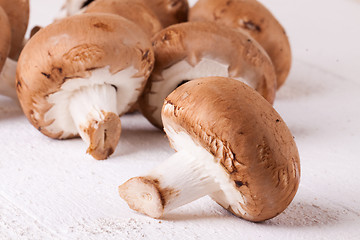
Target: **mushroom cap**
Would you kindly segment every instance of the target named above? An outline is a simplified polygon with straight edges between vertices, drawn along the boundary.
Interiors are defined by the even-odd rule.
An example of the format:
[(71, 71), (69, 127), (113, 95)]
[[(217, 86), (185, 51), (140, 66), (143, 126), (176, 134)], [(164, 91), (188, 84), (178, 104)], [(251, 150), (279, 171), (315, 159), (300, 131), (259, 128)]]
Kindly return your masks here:
[(234, 186), (243, 196), (244, 202), (240, 204), (244, 214), (222, 199), (220, 192), (210, 195), (215, 201), (238, 216), (251, 221), (261, 221), (272, 218), (282, 212), (290, 203), (294, 197), (298, 188), (300, 177), (300, 165), (298, 151), (292, 135), (284, 121), (271, 105), (255, 91), (243, 83), (229, 78), (212, 77), (194, 80), (181, 86), (175, 90), (166, 98), (162, 111), (162, 117), (165, 130), (170, 127), (176, 132), (185, 131), (194, 141), (213, 155), (218, 163), (228, 175)]
[(86, 8), (85, 13), (91, 13), (96, 12), (109, 13), (119, 15), (137, 24), (150, 36), (151, 36), (158, 32), (163, 28), (159, 20), (155, 14), (141, 2), (135, 2), (131, 0), (98, 0), (93, 2)]
[(158, 127), (162, 126), (160, 116), (163, 100), (177, 85), (157, 101), (155, 106), (150, 104), (152, 98), (157, 97), (158, 92), (154, 90), (158, 83), (164, 81), (168, 81), (162, 76), (163, 71), (175, 64), (183, 60), (187, 61), (191, 66), (195, 66), (204, 58), (210, 58), (221, 63), (229, 65), (227, 70), (228, 77), (245, 79), (250, 82), (254, 83), (255, 89), (263, 95), (269, 102), (273, 103), (275, 97), (276, 87), (276, 75), (271, 60), (259, 44), (250, 37), (247, 33), (207, 22), (190, 22), (174, 25), (162, 30), (153, 37), (153, 45), (156, 59), (155, 66), (143, 94), (139, 100), (140, 108), (142, 112), (152, 124)]
[(5, 12), (2, 8), (0, 5), (0, 24), (1, 28), (0, 41), (0, 74), (4, 65), (10, 50), (11, 32), (10, 28), (10, 24), (8, 20), (7, 16)]
[(281, 24), (277, 20), (267, 8), (257, 1), (251, 0), (200, 0), (190, 9), (189, 20), (192, 21), (211, 21), (228, 26), (247, 31), (267, 52), (273, 62), (277, 76), (277, 87), (279, 88), (285, 81), (289, 73), (291, 66), (291, 51), (289, 41), (285, 31)]
[[(188, 20), (189, 5), (187, 0), (132, 0), (132, 2), (142, 3), (148, 8), (157, 16), (161, 23), (163, 27), (166, 27), (180, 22), (184, 22)], [(89, 6), (93, 2), (96, 0), (67, 0), (64, 7), (66, 10), (66, 16), (70, 16), (75, 14), (83, 10)]]
[(23, 47), (23, 42), (25, 34), (27, 29), (29, 18), (29, 0), (0, 0), (0, 6), (3, 8), (7, 15), (10, 23), (11, 29), (11, 48), (10, 52), (9, 57), (16, 61)]
[[(135, 73), (128, 82), (129, 86), (134, 83), (133, 78), (143, 78), (141, 85), (138, 89), (134, 89), (134, 96), (140, 95), (153, 67), (154, 59), (151, 43), (145, 33), (134, 23), (119, 16), (111, 14), (91, 13), (66, 18), (56, 22), (42, 29), (29, 40), (22, 52), (19, 59), (17, 70), (16, 88), (22, 108), (29, 121), (45, 135), (55, 138), (61, 138), (63, 132), (47, 130), (55, 119), (45, 119), (45, 115), (54, 105), (48, 101), (50, 96), (59, 91), (64, 84), (68, 84), (73, 79), (88, 79), (98, 69), (108, 68), (111, 74), (116, 74), (123, 70), (131, 67), (135, 69)], [(135, 102), (124, 103), (127, 109), (119, 110), (120, 115), (126, 112)]]
[(137, 0), (142, 2), (156, 14), (163, 26), (164, 27), (166, 27), (177, 23), (184, 22), (188, 20), (189, 5), (187, 0)]

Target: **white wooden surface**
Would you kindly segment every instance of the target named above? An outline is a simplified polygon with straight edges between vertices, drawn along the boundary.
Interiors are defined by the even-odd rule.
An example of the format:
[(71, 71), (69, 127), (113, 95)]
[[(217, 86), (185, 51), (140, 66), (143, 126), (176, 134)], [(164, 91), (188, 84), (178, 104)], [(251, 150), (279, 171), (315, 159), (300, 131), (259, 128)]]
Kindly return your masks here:
[[(117, 150), (111, 159), (104, 161), (96, 161), (85, 155), (85, 145), (81, 140), (57, 141), (45, 137), (30, 125), (17, 105), (6, 97), (0, 97), (0, 239), (193, 239), (360, 239), (360, 159), (359, 155), (360, 141), (360, 0), (262, 0), (284, 25), (291, 40), (294, 57), (292, 72), (286, 84), (278, 94), (275, 107), (284, 118), (295, 137), (301, 155), (302, 173), (300, 188), (293, 202), (285, 212), (273, 219), (260, 224), (255, 224), (236, 218), (206, 197), (170, 213), (162, 220), (155, 220), (131, 211), (117, 195), (117, 186), (129, 178), (145, 172), (161, 162), (173, 152), (163, 134), (154, 128), (140, 115), (123, 116), (123, 134)], [(54, 0), (32, 0), (31, 25), (49, 23), (61, 3)]]

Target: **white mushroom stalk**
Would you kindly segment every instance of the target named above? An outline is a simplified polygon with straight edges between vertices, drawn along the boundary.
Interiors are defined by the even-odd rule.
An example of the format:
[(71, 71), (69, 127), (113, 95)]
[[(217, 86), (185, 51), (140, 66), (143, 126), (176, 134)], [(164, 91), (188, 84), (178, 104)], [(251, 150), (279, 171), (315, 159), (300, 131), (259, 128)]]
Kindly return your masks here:
[(4, 95), (10, 97), (17, 100), (17, 96), (15, 86), (16, 71), (17, 61), (15, 61), (9, 58), (7, 58), (3, 68), (0, 75), (0, 95)]
[(103, 159), (112, 154), (119, 140), (121, 132), (121, 124), (119, 114), (127, 111), (130, 107), (129, 103), (135, 102), (138, 94), (134, 89), (140, 88), (144, 80), (142, 77), (138, 78), (134, 78), (136, 71), (133, 67), (123, 70), (115, 74), (111, 74), (108, 67), (92, 70), (91, 75), (88, 79), (78, 78), (67, 82), (62, 86), (61, 90), (49, 96), (48, 101), (54, 105), (45, 115), (46, 120), (53, 122), (44, 129), (60, 132), (64, 128), (61, 138), (66, 138), (72, 135), (79, 134), (84, 141), (88, 146), (87, 152), (97, 159)]
[[(86, 87), (75, 92), (70, 101), (69, 108), (72, 117), (80, 135), (82, 138), (89, 146), (87, 152), (96, 157), (96, 152), (100, 152), (101, 156), (103, 154), (107, 156), (113, 153), (119, 139), (121, 131), (121, 124), (117, 109), (116, 96), (116, 87), (109, 85), (98, 85), (90, 87)], [(109, 142), (108, 136), (113, 136)]]
[(210, 153), (202, 147), (195, 143), (187, 133), (183, 132), (176, 132), (169, 127), (165, 127), (165, 131), (172, 143), (174, 148), (179, 150), (178, 151), (145, 176), (132, 178), (118, 188), (120, 195), (129, 205), (133, 209), (154, 218), (159, 218), (166, 213), (172, 210), (196, 200), (204, 196), (221, 192), (226, 194), (217, 194), (219, 198), (226, 198), (222, 201), (231, 203), (233, 209), (239, 209), (243, 214), (240, 204), (236, 199), (243, 199), (241, 193), (235, 190), (228, 176), (219, 165), (216, 158)]

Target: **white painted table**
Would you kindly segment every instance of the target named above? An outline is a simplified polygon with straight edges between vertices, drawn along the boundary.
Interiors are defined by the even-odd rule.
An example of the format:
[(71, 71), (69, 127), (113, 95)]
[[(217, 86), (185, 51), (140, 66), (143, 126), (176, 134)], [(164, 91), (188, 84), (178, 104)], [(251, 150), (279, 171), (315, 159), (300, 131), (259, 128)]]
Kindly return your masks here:
[[(86, 147), (81, 140), (57, 141), (45, 137), (30, 125), (17, 105), (4, 97), (0, 97), (0, 239), (194, 239), (360, 239), (360, 79), (360, 0), (354, 0), (262, 0), (284, 25), (291, 39), (294, 61), (291, 74), (286, 84), (278, 94), (275, 106), (295, 136), (301, 156), (302, 174), (300, 188), (293, 202), (285, 212), (273, 219), (260, 224), (252, 223), (236, 218), (206, 197), (172, 212), (163, 220), (155, 220), (131, 211), (117, 195), (117, 186), (129, 178), (145, 172), (161, 162), (173, 152), (163, 134), (154, 128), (140, 115), (123, 116), (123, 133), (118, 149), (111, 159), (104, 161), (95, 161), (84, 153)], [(60, 6), (60, 1), (32, 0), (31, 25), (49, 23), (53, 15)]]

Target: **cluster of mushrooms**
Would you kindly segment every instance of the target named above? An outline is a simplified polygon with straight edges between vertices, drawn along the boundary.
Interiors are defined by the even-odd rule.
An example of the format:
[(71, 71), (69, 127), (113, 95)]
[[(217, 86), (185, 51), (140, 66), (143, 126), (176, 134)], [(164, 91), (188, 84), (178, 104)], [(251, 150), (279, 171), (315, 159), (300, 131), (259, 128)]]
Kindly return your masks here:
[[(285, 82), (291, 66), (291, 52), (287, 36), (283, 28), (270, 12), (257, 0), (200, 0), (190, 9), (187, 0), (67, 0), (54, 22), (48, 26), (34, 30), (31, 39), (23, 41), (29, 15), (29, 2), (25, 0), (0, 0), (0, 64), (1, 76), (0, 93), (15, 97), (15, 89), (22, 109), (32, 125), (45, 135), (57, 139), (66, 139), (80, 136), (88, 146), (87, 152), (99, 160), (108, 158), (116, 149), (121, 133), (121, 116), (137, 108), (154, 126), (165, 130), (172, 148), (177, 152), (146, 175), (130, 179), (119, 187), (120, 195), (132, 209), (158, 219), (169, 211), (206, 195), (237, 216), (255, 222), (273, 218), (284, 210), (294, 198), (299, 185), (300, 173), (299, 155), (293, 137), (285, 123), (272, 106), (277, 89)], [(23, 7), (23, 11), (15, 11), (11, 6)]]

